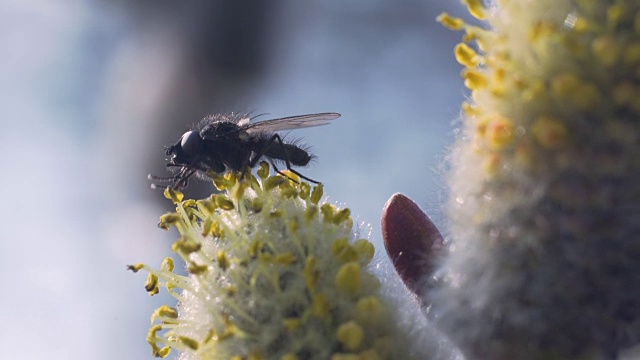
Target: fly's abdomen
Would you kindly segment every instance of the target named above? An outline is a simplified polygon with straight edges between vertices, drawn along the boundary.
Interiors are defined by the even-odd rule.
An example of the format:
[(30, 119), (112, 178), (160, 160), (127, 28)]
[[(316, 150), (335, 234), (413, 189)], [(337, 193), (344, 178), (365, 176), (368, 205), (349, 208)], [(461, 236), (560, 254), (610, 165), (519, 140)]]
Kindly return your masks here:
[(271, 158), (284, 161), (288, 158), (291, 164), (297, 166), (304, 166), (308, 164), (312, 158), (310, 154), (305, 150), (295, 145), (289, 144), (281, 144), (274, 142), (267, 150), (264, 155)]

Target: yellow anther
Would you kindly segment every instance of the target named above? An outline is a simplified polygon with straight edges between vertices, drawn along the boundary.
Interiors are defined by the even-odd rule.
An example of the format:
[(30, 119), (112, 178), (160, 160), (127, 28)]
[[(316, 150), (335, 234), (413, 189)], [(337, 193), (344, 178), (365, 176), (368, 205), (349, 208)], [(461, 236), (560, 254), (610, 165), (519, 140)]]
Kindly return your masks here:
[(464, 27), (465, 23), (461, 18), (459, 18), (451, 16), (447, 13), (442, 13), (436, 18), (436, 22), (437, 21), (447, 28), (453, 30), (460, 30)]
[(384, 337), (380, 336), (374, 340), (374, 347), (375, 349), (382, 358), (388, 358), (390, 354), (395, 347), (395, 341), (389, 337)]
[(354, 261), (358, 259), (358, 254), (356, 250), (350, 245), (348, 238), (341, 238), (334, 240), (331, 246), (331, 250), (333, 255), (342, 263)]
[(330, 360), (360, 360), (360, 359), (359, 355), (355, 354), (341, 353), (336, 353), (331, 356)]
[(175, 266), (174, 261), (172, 258), (168, 257), (166, 257), (163, 261), (161, 265), (161, 269), (165, 271), (171, 272), (173, 271)]
[(201, 227), (201, 234), (202, 236), (206, 236), (211, 233), (211, 232), (213, 221), (211, 218), (206, 218)]
[(476, 53), (477, 52), (465, 43), (461, 43), (455, 46), (454, 53), (457, 61), (461, 64), (467, 67), (471, 68), (475, 68), (481, 63), (482, 57)]
[(311, 191), (311, 187), (309, 183), (303, 182), (299, 185), (300, 193), (299, 191), (299, 196), (301, 199), (306, 200), (310, 195)]
[(156, 325), (151, 327), (147, 335), (147, 342), (151, 345), (153, 356), (163, 358), (169, 355), (171, 348), (169, 347), (165, 347), (161, 348), (157, 346), (157, 342), (158, 338), (157, 333), (163, 329), (162, 325)]
[(183, 344), (193, 350), (197, 350), (199, 347), (199, 343), (195, 340), (191, 338), (184, 336), (179, 336), (177, 339), (177, 341)]
[(482, 20), (486, 18), (486, 10), (482, 0), (463, 0), (463, 1), (467, 6), (470, 14), (478, 19)]
[(466, 87), (472, 90), (483, 89), (481, 88), (486, 88), (488, 84), (488, 80), (485, 74), (480, 71), (475, 69), (471, 69), (467, 68), (462, 71), (462, 76), (465, 80), (464, 83)]
[(175, 190), (170, 187), (165, 188), (165, 189), (163, 193), (166, 198), (171, 200), (174, 204), (180, 203), (184, 197), (184, 195), (182, 192)]
[(591, 28), (589, 21), (583, 17), (580, 16), (575, 19), (573, 26), (573, 30), (577, 32), (578, 33), (584, 33)]
[(163, 326), (159, 324), (158, 324), (151, 326), (148, 332), (147, 337), (147, 341), (155, 343), (158, 337), (157, 334), (158, 332), (163, 330)]
[(280, 176), (272, 176), (268, 178), (263, 182), (263, 186), (265, 190), (270, 191), (279, 186), (287, 181), (288, 180), (284, 177)]
[(220, 238), (224, 238), (225, 236), (225, 231), (221, 224), (217, 221), (213, 221), (210, 229), (210, 233), (215, 237)]
[(315, 205), (309, 205), (305, 211), (305, 222), (308, 224), (311, 220), (315, 219), (318, 213), (318, 207)]
[(216, 329), (210, 329), (206, 336), (204, 338), (202, 342), (205, 344), (206, 344), (212, 341), (217, 341), (218, 338), (217, 333), (215, 330)]
[(303, 323), (303, 321), (299, 318), (286, 318), (282, 320), (283, 325), (287, 328), (288, 331), (294, 331), (302, 327)]
[(360, 348), (362, 344), (364, 337), (364, 331), (362, 327), (357, 322), (353, 321), (349, 321), (340, 325), (337, 330), (336, 336), (339, 342), (342, 343), (345, 348), (352, 351)]
[(234, 188), (233, 189), (233, 198), (237, 201), (243, 198), (246, 189), (251, 185), (247, 182), (241, 182)]
[(555, 118), (548, 116), (541, 116), (532, 124), (531, 129), (532, 133), (536, 140), (542, 147), (550, 149), (557, 148), (565, 143), (568, 133), (566, 126)]
[(198, 200), (196, 203), (197, 208), (204, 214), (208, 216), (212, 215), (214, 212), (216, 208), (216, 206), (215, 202), (210, 199), (205, 199), (201, 200)]
[(171, 319), (178, 319), (178, 313), (176, 309), (168, 306), (164, 305), (155, 310), (151, 317), (151, 323), (152, 323), (159, 319), (165, 323), (176, 323), (171, 321)]
[(535, 80), (529, 84), (523, 89), (522, 96), (523, 99), (528, 102), (533, 102), (543, 98), (548, 90), (544, 82), (539, 80)]
[(555, 79), (552, 80), (551, 87), (553, 94), (557, 96), (560, 100), (565, 100), (582, 110), (592, 109), (598, 105), (601, 99), (599, 90), (592, 84), (581, 79), (571, 72), (558, 75)]
[(321, 184), (317, 184), (313, 189), (312, 193), (311, 194), (311, 202), (316, 205), (318, 204), (321, 199), (323, 195), (323, 185)]
[(176, 213), (168, 213), (166, 214), (165, 214), (160, 217), (160, 221), (158, 225), (159, 228), (166, 230), (178, 223), (181, 219), (180, 215)]
[(462, 105), (462, 109), (464, 112), (468, 117), (472, 117), (478, 114), (478, 109), (472, 104), (468, 102), (463, 102)]
[(238, 292), (238, 290), (239, 290), (237, 286), (233, 286), (232, 285), (224, 287), (224, 294), (225, 292), (226, 296), (231, 297), (235, 296)]
[(277, 254), (275, 257), (274, 261), (281, 264), (288, 265), (294, 264), (297, 262), (297, 258), (293, 253), (289, 252), (284, 252), (286, 253)]
[(199, 251), (203, 245), (201, 243), (192, 239), (183, 236), (177, 241), (172, 244), (172, 250), (177, 253), (188, 254)]
[(625, 80), (615, 86), (612, 93), (613, 100), (616, 105), (629, 105), (633, 103), (637, 99), (640, 94), (640, 88), (635, 85), (633, 81)]
[(534, 41), (547, 39), (549, 35), (557, 31), (557, 24), (547, 21), (540, 21), (532, 25), (529, 35), (529, 40)]
[(346, 293), (352, 296), (355, 296), (359, 294), (362, 288), (362, 279), (361, 268), (359, 264), (355, 262), (350, 262), (341, 266), (337, 273), (335, 277), (335, 283), (337, 288)]
[(482, 38), (483, 40), (483, 35), (486, 31), (480, 27), (467, 25), (465, 28), (465, 34), (463, 38), (463, 41), (468, 43), (475, 40), (479, 50), (483, 51), (484, 48)]
[(635, 42), (626, 46), (623, 53), (623, 60), (626, 65), (632, 66), (640, 64), (640, 42)]
[(209, 267), (206, 265), (200, 265), (193, 262), (189, 262), (187, 269), (188, 273), (189, 273), (193, 275), (200, 275), (204, 274), (209, 271)]
[(299, 176), (291, 171), (287, 170), (283, 170), (281, 173), (287, 178), (291, 181), (295, 183), (300, 183), (301, 180)]
[(253, 200), (252, 198), (248, 204), (248, 208), (254, 212), (254, 213), (258, 213), (262, 211), (263, 205), (264, 207), (263, 201), (258, 198), (254, 198)]
[(629, 9), (624, 6), (625, 5), (620, 4), (616, 4), (610, 6), (607, 10), (607, 19), (609, 27), (613, 29), (618, 26), (621, 21), (628, 13)]
[(332, 304), (330, 300), (326, 295), (320, 294), (316, 294), (312, 296), (312, 311), (313, 315), (321, 319), (326, 319), (329, 315), (332, 308)]
[(295, 217), (291, 217), (293, 218), (290, 218), (289, 227), (289, 231), (293, 234), (295, 234), (300, 228), (300, 224), (299, 220)]
[(606, 66), (610, 66), (615, 65), (618, 61), (620, 57), (620, 49), (614, 37), (609, 35), (603, 35), (593, 40), (591, 44), (592, 51), (596, 59), (601, 63)]
[(305, 261), (305, 266), (303, 271), (303, 275), (306, 285), (309, 290), (315, 290), (316, 286), (320, 273), (317, 267), (317, 259), (313, 256), (309, 256)]
[(384, 358), (374, 349), (368, 349), (364, 351), (363, 351), (358, 354), (358, 359), (361, 360), (381, 360)]
[(159, 358), (163, 358), (167, 357), (170, 353), (171, 352), (171, 348), (168, 346), (166, 346), (162, 348), (158, 348), (156, 351), (154, 348), (153, 354), (154, 356)]
[(212, 177), (214, 185), (217, 189), (221, 191), (229, 189), (233, 187), (237, 182), (236, 174), (230, 171), (221, 176), (220, 174), (213, 173), (209, 173), (209, 176)]
[(256, 173), (260, 178), (264, 180), (265, 179), (269, 176), (270, 172), (269, 164), (268, 163), (263, 161), (263, 162), (260, 163), (260, 166)]
[(127, 265), (127, 269), (135, 273), (142, 269), (144, 266), (144, 264), (137, 264), (135, 265)]
[(334, 213), (334, 207), (330, 204), (326, 204), (326, 203), (322, 205), (320, 209), (324, 217), (324, 220), (328, 222), (332, 222), (333, 221)]
[(350, 219), (350, 209), (346, 208), (344, 208), (336, 213), (333, 217), (333, 223), (337, 225), (338, 225), (349, 219)]
[(372, 243), (365, 239), (359, 239), (353, 244), (353, 248), (355, 249), (358, 254), (364, 265), (368, 264), (373, 258), (375, 253), (375, 248)]
[(149, 274), (146, 282), (144, 287), (147, 292), (152, 296), (158, 293), (159, 291), (158, 281), (159, 281), (157, 276), (153, 274)]
[(195, 200), (191, 199), (187, 199), (182, 203), (182, 207), (185, 208), (195, 207), (197, 203)]
[(228, 269), (230, 265), (230, 262), (226, 254), (223, 250), (219, 250), (217, 254), (216, 259), (217, 262), (219, 267), (224, 271)]
[(249, 246), (248, 251), (250, 258), (254, 259), (260, 254), (263, 247), (263, 242), (258, 240), (254, 240)]
[[(295, 198), (298, 194), (298, 190), (293, 186), (285, 182), (286, 183), (281, 184), (281, 196), (288, 199)], [(286, 186), (283, 184), (287, 184)]]
[(358, 321), (364, 325), (377, 326), (383, 323), (386, 319), (386, 312), (384, 304), (377, 298), (373, 296), (369, 296), (361, 299), (357, 302), (355, 310), (355, 316)]
[(486, 125), (486, 129), (484, 133), (484, 137), (487, 144), (491, 149), (498, 150), (504, 149), (507, 146), (512, 143), (515, 138), (515, 134), (513, 122), (507, 118), (498, 116), (489, 121)]
[(232, 201), (227, 197), (221, 194), (217, 194), (219, 195), (215, 195), (214, 200), (217, 206), (217, 207), (221, 208), (225, 210), (230, 210), (234, 209), (234, 205)]

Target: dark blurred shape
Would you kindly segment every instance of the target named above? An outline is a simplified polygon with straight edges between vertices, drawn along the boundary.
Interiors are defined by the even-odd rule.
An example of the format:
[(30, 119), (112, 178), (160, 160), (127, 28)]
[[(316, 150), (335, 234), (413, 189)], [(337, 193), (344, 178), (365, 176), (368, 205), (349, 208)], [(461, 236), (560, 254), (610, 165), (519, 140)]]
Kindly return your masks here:
[(213, 74), (250, 80), (261, 75), (265, 67), (265, 61), (268, 55), (268, 43), (272, 32), (270, 21), (279, 8), (278, 3), (271, 1), (249, 0), (232, 1), (224, 0), (178, 2), (172, 1), (161, 1), (144, 0), (140, 1), (123, 1), (118, 4), (126, 8), (135, 25), (135, 31), (141, 33), (154, 30), (159, 23), (162, 27), (175, 29), (175, 35), (185, 44), (181, 47), (186, 51), (182, 56), (191, 59), (191, 70), (204, 80)]
[(268, 19), (271, 15), (269, 10), (273, 9), (272, 2), (260, 0), (247, 0), (243, 1), (223, 1), (219, 3), (219, 7), (215, 12), (210, 26), (203, 26), (203, 33), (199, 39), (201, 43), (193, 47), (202, 47), (198, 60), (203, 61), (202, 67), (206, 67), (208, 63), (217, 68), (224, 74), (242, 78), (260, 76), (265, 67), (263, 62), (268, 54), (267, 49)]
[[(208, 114), (219, 112), (246, 111), (252, 102), (252, 90), (262, 80), (270, 55), (269, 50), (273, 32), (271, 20), (280, 7), (273, 1), (255, 0), (227, 1), (222, 0), (177, 2), (171, 1), (122, 1), (117, 4), (125, 8), (133, 26), (125, 36), (136, 39), (142, 46), (139, 53), (144, 54), (146, 39), (153, 39), (155, 43), (165, 44), (176, 58), (174, 71), (178, 76), (172, 76), (163, 100), (158, 102), (156, 113), (162, 117), (154, 120), (156, 133), (150, 133), (158, 139), (155, 148), (149, 149), (148, 160), (150, 173), (162, 173), (165, 157), (162, 148), (168, 144), (166, 139), (173, 139)], [(191, 196), (203, 196), (211, 191), (211, 184), (207, 182), (195, 182), (190, 189)]]

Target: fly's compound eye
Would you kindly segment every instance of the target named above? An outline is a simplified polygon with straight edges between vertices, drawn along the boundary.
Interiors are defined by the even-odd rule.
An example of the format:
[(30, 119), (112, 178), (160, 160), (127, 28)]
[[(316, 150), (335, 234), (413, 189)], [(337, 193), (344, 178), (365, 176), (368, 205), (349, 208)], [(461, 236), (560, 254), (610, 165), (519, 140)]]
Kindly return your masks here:
[(181, 149), (183, 153), (189, 156), (193, 156), (198, 154), (202, 141), (202, 139), (197, 131), (189, 131), (184, 133), (181, 139), (180, 144)]

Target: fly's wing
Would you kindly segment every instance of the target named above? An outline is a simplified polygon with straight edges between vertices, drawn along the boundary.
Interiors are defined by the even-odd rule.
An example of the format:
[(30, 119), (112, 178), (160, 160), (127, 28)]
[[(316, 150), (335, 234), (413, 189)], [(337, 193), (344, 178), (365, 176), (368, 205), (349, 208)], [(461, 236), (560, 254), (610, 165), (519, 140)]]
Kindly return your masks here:
[(311, 127), (325, 125), (341, 116), (339, 113), (319, 113), (317, 114), (313, 114), (294, 116), (263, 121), (249, 124), (241, 128), (248, 133), (271, 132)]

